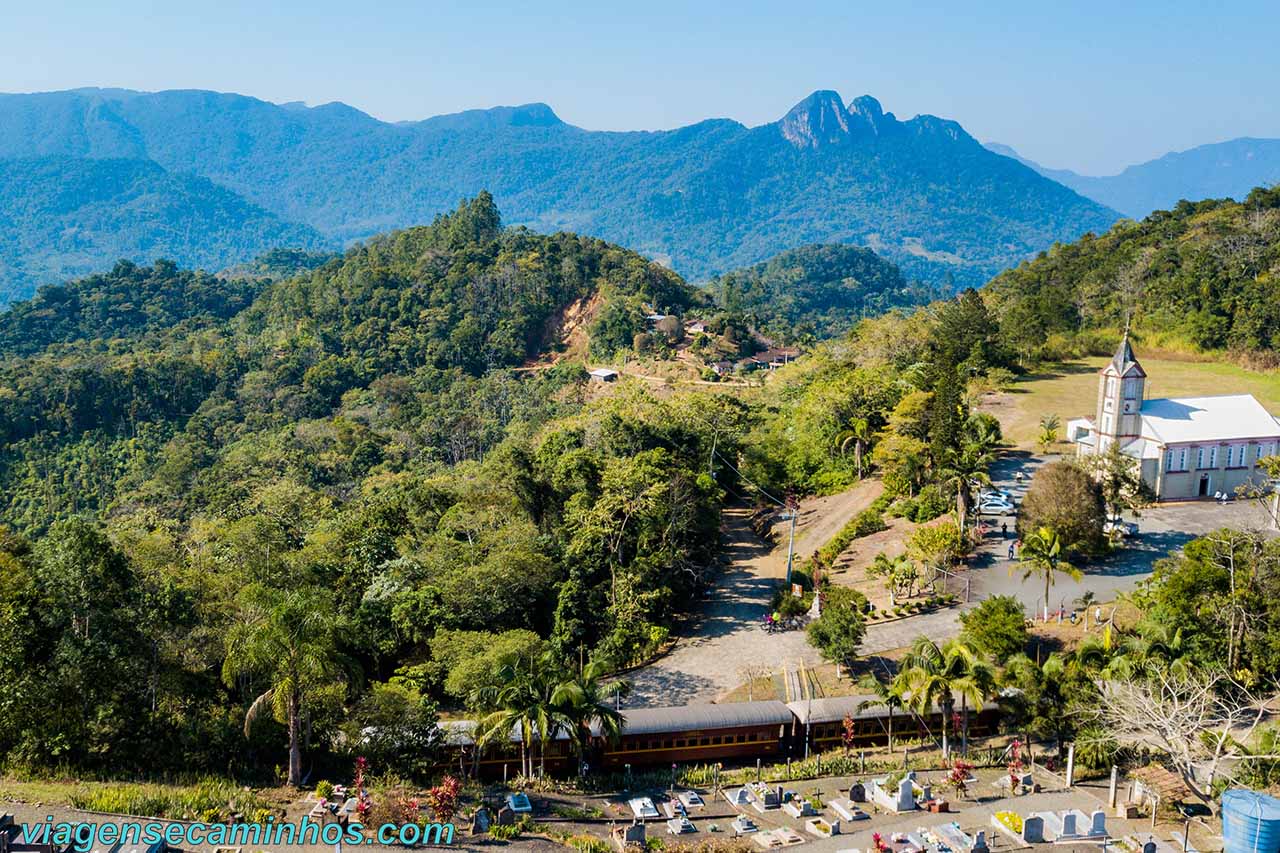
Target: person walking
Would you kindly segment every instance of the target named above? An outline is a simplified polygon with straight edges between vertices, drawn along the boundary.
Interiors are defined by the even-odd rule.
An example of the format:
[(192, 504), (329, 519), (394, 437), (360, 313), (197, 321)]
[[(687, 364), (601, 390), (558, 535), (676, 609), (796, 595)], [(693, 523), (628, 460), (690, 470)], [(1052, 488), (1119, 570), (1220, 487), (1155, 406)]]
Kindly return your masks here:
[(1013, 560), (1015, 557), (1015, 550), (1014, 543), (1011, 542), (1008, 547), (1007, 552), (1007, 556), (1009, 560)]
[(1008, 526), (1007, 522), (1002, 522), (1001, 529), (1002, 539), (1007, 539), (1008, 531)]

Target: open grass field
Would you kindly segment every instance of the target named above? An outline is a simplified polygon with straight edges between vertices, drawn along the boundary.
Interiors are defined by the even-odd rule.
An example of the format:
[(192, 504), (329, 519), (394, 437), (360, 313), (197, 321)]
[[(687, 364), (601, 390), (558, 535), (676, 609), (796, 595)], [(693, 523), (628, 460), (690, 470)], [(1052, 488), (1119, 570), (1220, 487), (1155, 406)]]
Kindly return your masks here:
[[(1020, 448), (1034, 448), (1041, 417), (1047, 414), (1058, 414), (1064, 426), (1070, 418), (1094, 413), (1097, 393), (1097, 372), (1109, 359), (1098, 357), (1049, 366), (1020, 380), (1008, 391), (984, 396), (977, 407), (1000, 418), (1006, 440)], [(1280, 371), (1258, 372), (1223, 363), (1145, 357), (1138, 353), (1147, 376), (1146, 398), (1201, 396), (1251, 393), (1274, 414), (1280, 412)]]

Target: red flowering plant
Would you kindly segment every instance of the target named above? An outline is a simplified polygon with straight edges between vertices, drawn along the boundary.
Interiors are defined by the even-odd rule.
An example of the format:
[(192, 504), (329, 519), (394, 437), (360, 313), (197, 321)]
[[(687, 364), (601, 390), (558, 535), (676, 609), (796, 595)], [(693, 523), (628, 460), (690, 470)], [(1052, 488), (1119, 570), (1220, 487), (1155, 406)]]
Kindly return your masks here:
[(456, 778), (446, 775), (438, 785), (428, 790), (426, 794), (426, 801), (432, 812), (435, 819), (440, 822), (449, 822), (457, 811), (461, 786), (460, 782)]
[(1007, 767), (1008, 769), (1010, 781), (1010, 794), (1016, 794), (1024, 766), (1021, 755), (1022, 743), (1021, 739), (1015, 739), (1010, 746), (1011, 759)]
[(362, 824), (367, 823), (367, 818), (373, 805), (365, 786), (365, 777), (369, 767), (369, 762), (365, 757), (361, 756), (356, 759), (353, 786), (357, 796), (356, 810)]
[(841, 736), (845, 754), (848, 754), (854, 741), (856, 728), (853, 718), (849, 715), (845, 715), (843, 722), (843, 730)]
[(952, 763), (949, 773), (946, 779), (946, 784), (953, 789), (958, 797), (966, 796), (968, 781), (971, 777), (975, 765), (961, 759), (955, 759)]

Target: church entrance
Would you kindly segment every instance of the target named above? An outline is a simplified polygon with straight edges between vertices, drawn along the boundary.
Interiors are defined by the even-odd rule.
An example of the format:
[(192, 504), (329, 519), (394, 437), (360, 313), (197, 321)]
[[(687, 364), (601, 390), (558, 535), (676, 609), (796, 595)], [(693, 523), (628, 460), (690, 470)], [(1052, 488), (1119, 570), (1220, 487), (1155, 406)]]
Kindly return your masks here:
[(1201, 476), (1199, 481), (1198, 496), (1201, 497), (1206, 497), (1210, 494), (1209, 490), (1210, 486), (1210, 477), (1207, 473)]

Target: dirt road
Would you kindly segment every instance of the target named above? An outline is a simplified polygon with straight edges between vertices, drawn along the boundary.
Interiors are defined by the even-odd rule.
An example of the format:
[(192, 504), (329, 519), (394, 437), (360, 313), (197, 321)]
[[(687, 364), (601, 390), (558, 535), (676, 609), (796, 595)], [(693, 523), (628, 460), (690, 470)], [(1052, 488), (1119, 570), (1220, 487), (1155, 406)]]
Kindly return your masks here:
[[(677, 647), (663, 659), (628, 676), (633, 686), (626, 706), (667, 705), (712, 701), (746, 680), (743, 669), (749, 665), (776, 671), (802, 660), (809, 665), (821, 662), (801, 631), (769, 635), (760, 627), (776, 585), (785, 576), (787, 549), (787, 522), (780, 522), (774, 527), (776, 546), (769, 546), (750, 529), (750, 511), (736, 507), (725, 512), (724, 548), (730, 563), (697, 619), (684, 627)], [(878, 481), (865, 481), (854, 488), (835, 495), (802, 501), (797, 521), (796, 556), (808, 556), (835, 535), (855, 515), (872, 503), (883, 489)]]

